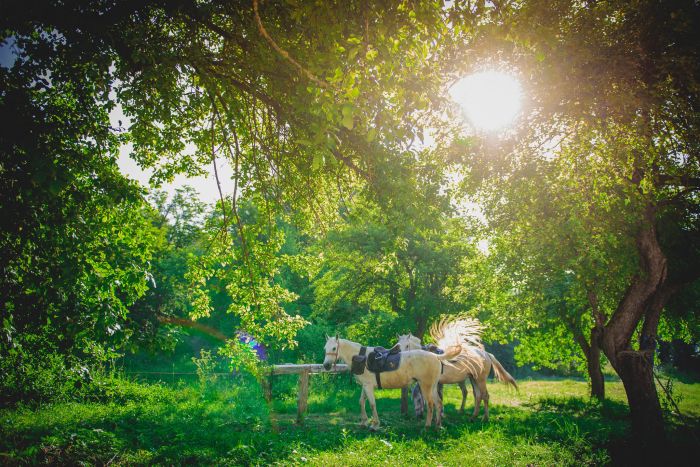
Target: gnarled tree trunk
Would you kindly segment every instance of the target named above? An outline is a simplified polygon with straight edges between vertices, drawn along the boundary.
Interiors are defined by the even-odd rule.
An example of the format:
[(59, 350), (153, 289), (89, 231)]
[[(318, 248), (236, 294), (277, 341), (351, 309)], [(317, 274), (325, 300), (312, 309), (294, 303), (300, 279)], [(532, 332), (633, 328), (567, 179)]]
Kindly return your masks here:
[[(654, 209), (651, 205), (646, 211), (645, 222), (637, 236), (637, 247), (640, 257), (640, 265), (641, 273), (635, 276), (612, 316), (603, 329), (601, 344), (603, 351), (622, 380), (630, 408), (633, 432), (642, 439), (649, 442), (660, 441), (665, 439), (662, 414), (653, 376), (653, 355), (659, 315), (664, 303), (658, 300), (665, 285), (667, 274), (667, 260), (659, 244), (654, 223)], [(639, 349), (633, 349), (631, 343), (633, 333), (643, 318), (645, 321)]]

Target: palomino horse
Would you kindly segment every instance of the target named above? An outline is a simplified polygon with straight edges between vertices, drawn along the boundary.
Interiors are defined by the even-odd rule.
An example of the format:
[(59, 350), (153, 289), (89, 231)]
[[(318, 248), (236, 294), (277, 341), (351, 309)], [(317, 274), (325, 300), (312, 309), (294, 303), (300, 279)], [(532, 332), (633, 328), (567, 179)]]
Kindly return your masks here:
[[(427, 408), (426, 427), (431, 426), (433, 409), (436, 405), (436, 428), (441, 427), (441, 414), (440, 399), (437, 395), (437, 386), (441, 371), (442, 362), (455, 357), (461, 353), (461, 345), (449, 346), (444, 355), (438, 355), (422, 350), (414, 350), (402, 352), (399, 366), (396, 370), (381, 373), (381, 388), (403, 388), (415, 379), (426, 396)], [(354, 356), (358, 356), (363, 345), (344, 339), (340, 339), (338, 335), (334, 337), (326, 337), (324, 367), (329, 370), (338, 360), (350, 365)], [(361, 424), (367, 427), (368, 420), (365, 408), (365, 399), (369, 400), (372, 411), (373, 419), (370, 429), (376, 429), (380, 426), (380, 422), (377, 411), (374, 390), (377, 385), (377, 380), (374, 373), (365, 368), (363, 373), (355, 376), (356, 380), (362, 387), (360, 399), (361, 417)], [(373, 351), (375, 347), (367, 347), (367, 354)]]
[[(476, 319), (458, 317), (454, 319), (443, 320), (432, 327), (430, 332), (431, 336), (437, 343), (438, 347), (442, 347), (443, 343), (452, 342), (456, 335), (463, 341), (462, 352), (456, 358), (462, 364), (445, 366), (444, 371), (439, 380), (439, 384), (458, 384), (462, 392), (462, 400), (460, 411), (464, 412), (467, 394), (465, 380), (469, 378), (473, 389), (475, 405), (472, 420), (478, 416), (482, 400), (484, 404), (484, 413), (483, 420), (487, 421), (489, 416), (488, 409), (489, 395), (486, 382), (492, 366), (497, 379), (518, 389), (516, 381), (503, 367), (494, 356), (484, 350), (480, 340), (481, 326)], [(399, 344), (402, 351), (422, 348), (419, 337), (408, 335), (399, 336)]]

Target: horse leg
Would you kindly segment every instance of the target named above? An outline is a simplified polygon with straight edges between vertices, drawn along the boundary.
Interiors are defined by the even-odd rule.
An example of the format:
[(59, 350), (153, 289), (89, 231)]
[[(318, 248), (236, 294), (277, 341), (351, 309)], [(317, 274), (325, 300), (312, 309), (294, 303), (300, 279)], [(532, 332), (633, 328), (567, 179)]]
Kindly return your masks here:
[(462, 400), (460, 409), (460, 413), (464, 413), (466, 400), (468, 393), (465, 383), (465, 381), (462, 381), (458, 383), (459, 388), (460, 387), (462, 394)]
[(472, 379), (472, 385), (474, 396), (474, 410), (471, 419), (472, 421), (475, 420), (478, 415), (480, 410), (481, 400), (481, 392), (479, 388), (479, 384), (476, 384)]
[(434, 397), (436, 401), (435, 403), (436, 409), (435, 407), (436, 413), (436, 429), (440, 429), (442, 425), (443, 405), (441, 390), (442, 389), (442, 385), (438, 383), (434, 388)]
[(376, 406), (376, 402), (374, 394), (374, 389), (371, 385), (366, 388), (366, 393), (372, 410), (373, 418), (372, 424), (370, 428), (374, 430), (378, 429), (380, 425), (380, 421), (378, 415)]
[(361, 390), (361, 394), (359, 402), (360, 402), (361, 416), (361, 421), (360, 425), (363, 426), (367, 426), (368, 422), (368, 418), (367, 416), (365, 407), (366, 395), (364, 386), (362, 386)]
[(425, 426), (426, 428), (432, 426), (432, 421), (434, 405), (437, 390), (436, 385), (430, 386), (422, 382), (419, 382), (419, 385), (424, 398), (427, 404), (427, 408)]
[(444, 417), (444, 410), (443, 389), (443, 384), (439, 383), (438, 382), (437, 389), (437, 394), (440, 413), (441, 418)]
[(483, 393), (482, 397), (484, 402), (484, 415), (482, 419), (485, 422), (487, 422), (489, 418), (489, 399), (490, 397), (485, 383), (485, 381), (483, 386), (484, 386), (482, 391)]

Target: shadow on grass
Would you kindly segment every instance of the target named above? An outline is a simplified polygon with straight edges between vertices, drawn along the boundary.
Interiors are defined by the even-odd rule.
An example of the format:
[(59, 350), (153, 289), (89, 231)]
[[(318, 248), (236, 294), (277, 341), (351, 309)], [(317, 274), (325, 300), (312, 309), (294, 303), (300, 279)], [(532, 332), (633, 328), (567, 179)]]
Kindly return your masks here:
[[(443, 430), (424, 429), (422, 420), (400, 416), (400, 402), (397, 391), (377, 400), (382, 426), (376, 434), (359, 425), (359, 390), (345, 388), (313, 396), (303, 425), (295, 424), (296, 408), (291, 397), (268, 406), (258, 396), (224, 393), (205, 396), (194, 391), (170, 394), (154, 400), (144, 401), (133, 400), (120, 404), (62, 404), (41, 409), (0, 412), (1, 432), (0, 463), (67, 463), (88, 462), (98, 464), (117, 462), (125, 464), (261, 464), (297, 462), (300, 457), (360, 448), (382, 449), (384, 445), (377, 443), (420, 445), (426, 453), (439, 452), (456, 444), (467, 445), (479, 437), (500, 437), (505, 451), (511, 444), (553, 446), (586, 463), (598, 463), (602, 458), (620, 465), (639, 461), (639, 446), (629, 437), (628, 406), (616, 401), (595, 402), (587, 399), (547, 397), (519, 406), (491, 405), (491, 422), (470, 422), (467, 415), (458, 413), (452, 405), (447, 406)], [(671, 425), (669, 429), (674, 442), (670, 453), (665, 453), (666, 465), (678, 463), (696, 452), (693, 438), (699, 425), (695, 418), (691, 428)]]

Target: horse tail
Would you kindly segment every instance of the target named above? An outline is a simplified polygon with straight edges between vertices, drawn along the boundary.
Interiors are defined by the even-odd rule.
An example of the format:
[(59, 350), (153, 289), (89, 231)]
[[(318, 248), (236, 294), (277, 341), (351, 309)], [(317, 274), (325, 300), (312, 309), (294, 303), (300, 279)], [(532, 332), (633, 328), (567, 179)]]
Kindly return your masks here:
[(433, 323), (430, 329), (430, 335), (439, 347), (444, 349), (456, 343), (464, 344), (483, 349), (481, 341), (481, 334), (483, 327), (477, 319), (461, 314), (452, 316), (445, 316), (441, 319)]
[(453, 359), (461, 354), (462, 350), (462, 345), (459, 344), (448, 347), (443, 354), (434, 354), (440, 361)]
[(504, 384), (513, 386), (516, 390), (520, 390), (519, 389), (515, 380), (505, 369), (495, 357), (493, 354), (487, 352), (492, 362), (495, 376), (499, 381), (504, 383)]

